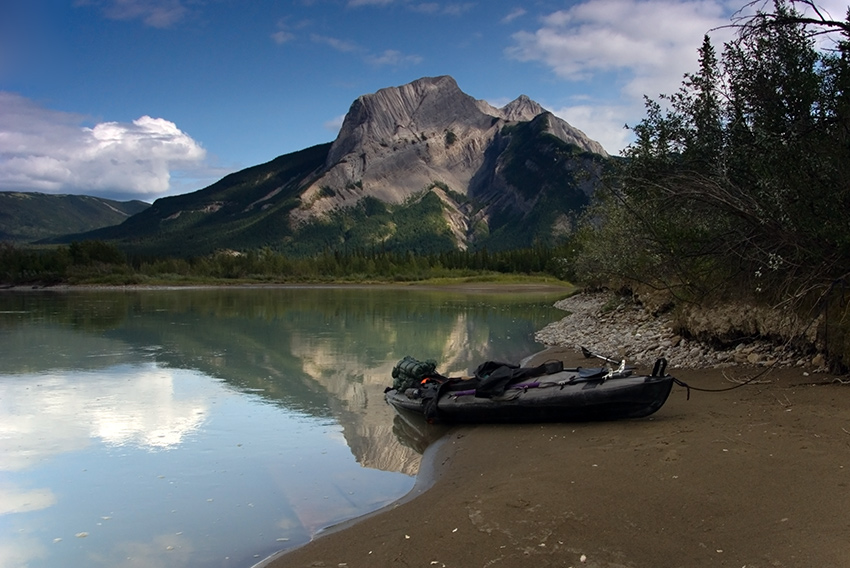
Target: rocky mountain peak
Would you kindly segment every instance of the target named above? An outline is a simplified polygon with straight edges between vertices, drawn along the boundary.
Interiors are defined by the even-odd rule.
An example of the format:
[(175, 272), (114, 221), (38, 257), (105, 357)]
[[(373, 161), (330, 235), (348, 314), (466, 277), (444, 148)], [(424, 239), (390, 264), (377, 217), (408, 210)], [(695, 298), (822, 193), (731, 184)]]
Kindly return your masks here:
[(489, 119), (481, 113), (476, 100), (462, 92), (453, 78), (448, 76), (422, 78), (402, 86), (385, 88), (374, 93), (360, 96), (352, 104), (328, 156), (327, 164), (330, 168), (346, 155), (352, 152), (357, 148), (370, 143), (386, 144), (396, 140), (426, 137), (429, 130), (441, 132), (447, 125), (459, 122), (485, 125)]
[(389, 203), (400, 203), (421, 191), (438, 185), (466, 195), (473, 179), (485, 163), (485, 156), (494, 143), (503, 139), (502, 128), (510, 123), (529, 122), (545, 116), (545, 131), (586, 151), (607, 156), (602, 147), (525, 95), (498, 109), (463, 92), (451, 76), (424, 77), (402, 86), (385, 88), (359, 97), (352, 103), (338, 135), (329, 152), (322, 173), (301, 195), (302, 206), (291, 213), (296, 223), (354, 204), (368, 195)]
[(509, 121), (529, 121), (546, 111), (542, 106), (523, 94), (516, 99), (500, 109), (501, 117)]

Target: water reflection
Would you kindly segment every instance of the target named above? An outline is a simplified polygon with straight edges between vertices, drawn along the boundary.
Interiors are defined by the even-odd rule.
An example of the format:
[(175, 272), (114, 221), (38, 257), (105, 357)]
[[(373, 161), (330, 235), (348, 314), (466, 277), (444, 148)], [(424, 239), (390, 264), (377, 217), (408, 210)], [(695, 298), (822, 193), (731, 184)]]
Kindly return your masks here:
[(397, 414), (382, 399), (394, 365), (403, 355), (436, 359), (445, 374), (464, 373), (486, 358), (517, 360), (534, 350), (533, 332), (560, 315), (551, 305), (557, 296), (445, 293), (390, 289), (335, 289), (283, 288), (0, 294), (0, 520), (15, 538), (0, 537), (0, 566), (54, 565), (58, 554), (65, 566), (149, 566), (252, 565), (251, 559), (305, 540), (324, 526), (371, 510), (409, 490), (423, 450), (441, 431)]
[(143, 366), (108, 366), (108, 373), (80, 372), (29, 374), (5, 376), (0, 384), (0, 398), (3, 402), (3, 419), (0, 425), (0, 452), (4, 456), (0, 470), (19, 471), (59, 453), (76, 451), (98, 441), (110, 446), (133, 445), (146, 450), (164, 449), (177, 446), (187, 434), (199, 428), (210, 402), (200, 393), (184, 393), (175, 382), (173, 370), (160, 368), (150, 363)]

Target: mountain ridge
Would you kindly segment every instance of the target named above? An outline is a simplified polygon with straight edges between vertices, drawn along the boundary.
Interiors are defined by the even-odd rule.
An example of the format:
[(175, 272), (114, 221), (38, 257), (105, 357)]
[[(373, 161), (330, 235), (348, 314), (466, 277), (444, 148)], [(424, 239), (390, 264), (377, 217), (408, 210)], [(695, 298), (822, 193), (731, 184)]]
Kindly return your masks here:
[(24, 243), (69, 233), (80, 233), (118, 224), (149, 207), (149, 204), (138, 200), (120, 201), (86, 195), (48, 194), (37, 192), (0, 191), (0, 241)]
[[(503, 127), (519, 122), (526, 122), (547, 111), (542, 106), (523, 95), (499, 109), (463, 93), (451, 76), (422, 78), (399, 87), (389, 87), (357, 98), (351, 106), (325, 163), (325, 172), (303, 192), (305, 199), (312, 202), (292, 214), (299, 222), (354, 203), (366, 193), (388, 203), (400, 203), (432, 182), (439, 181), (464, 194), (483, 163), (485, 150), (492, 144)], [(565, 142), (601, 156), (608, 156), (602, 146), (550, 112), (551, 133)], [(329, 189), (336, 193), (331, 200), (315, 199)]]
[(199, 256), (221, 249), (246, 250), (266, 247), (293, 255), (309, 255), (328, 250), (378, 249), (429, 253), (447, 250), (507, 249), (562, 242), (570, 234), (611, 159), (603, 147), (523, 94), (500, 109), (464, 93), (450, 76), (425, 78), (358, 97), (351, 106), (334, 141), (281, 156), (271, 161), (234, 173), (205, 188), (187, 194), (159, 199), (150, 208), (119, 225), (63, 239), (95, 238), (113, 241), (131, 253)]

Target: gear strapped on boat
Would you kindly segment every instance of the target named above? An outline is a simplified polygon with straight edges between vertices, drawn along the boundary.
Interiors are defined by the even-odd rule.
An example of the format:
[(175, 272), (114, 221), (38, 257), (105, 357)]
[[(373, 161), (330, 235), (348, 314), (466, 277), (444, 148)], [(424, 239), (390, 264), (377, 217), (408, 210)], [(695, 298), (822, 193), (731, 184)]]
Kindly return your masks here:
[[(563, 404), (570, 397), (585, 396), (576, 394), (575, 389), (583, 384), (596, 391), (596, 385), (606, 384), (609, 380), (621, 384), (614, 379), (630, 379), (635, 368), (626, 366), (626, 362), (605, 358), (607, 362), (618, 363), (617, 367), (565, 368), (562, 361), (551, 360), (534, 367), (528, 367), (497, 361), (488, 361), (478, 366), (472, 377), (448, 377), (437, 372), (434, 361), (421, 361), (406, 355), (393, 369), (394, 385), (385, 390), (390, 400), (419, 409), (430, 423), (443, 417), (443, 403), (465, 400), (491, 401), (488, 406), (510, 404), (531, 391), (562, 391), (572, 389), (565, 398), (558, 394), (557, 404)], [(638, 384), (644, 380), (672, 379), (665, 374), (667, 363), (663, 358), (656, 362), (652, 376), (638, 378)], [(530, 409), (542, 399), (535, 397), (522, 404)]]

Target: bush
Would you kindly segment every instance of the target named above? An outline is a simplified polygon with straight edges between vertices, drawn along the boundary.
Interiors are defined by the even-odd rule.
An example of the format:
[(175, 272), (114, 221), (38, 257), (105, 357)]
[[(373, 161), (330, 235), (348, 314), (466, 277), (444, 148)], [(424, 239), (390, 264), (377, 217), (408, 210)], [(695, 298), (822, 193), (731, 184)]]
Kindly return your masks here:
[[(850, 15), (846, 22), (811, 22), (785, 2), (777, 0), (771, 13), (762, 11), (740, 24), (737, 39), (726, 45), (719, 59), (708, 36), (699, 51), (699, 72), (687, 76), (677, 94), (646, 102), (646, 117), (633, 128), (637, 140), (627, 149), (624, 163), (585, 218), (575, 266), (585, 281), (622, 280), (665, 289), (683, 298), (696, 301), (719, 296), (747, 296), (799, 310), (807, 309), (813, 321), (842, 292), (850, 275), (850, 180)], [(814, 37), (833, 30), (842, 32), (833, 51), (817, 51)], [(833, 344), (833, 352), (850, 352), (846, 347)], [(844, 327), (850, 327), (846, 312), (841, 314)], [(850, 337), (833, 331), (831, 338)]]

